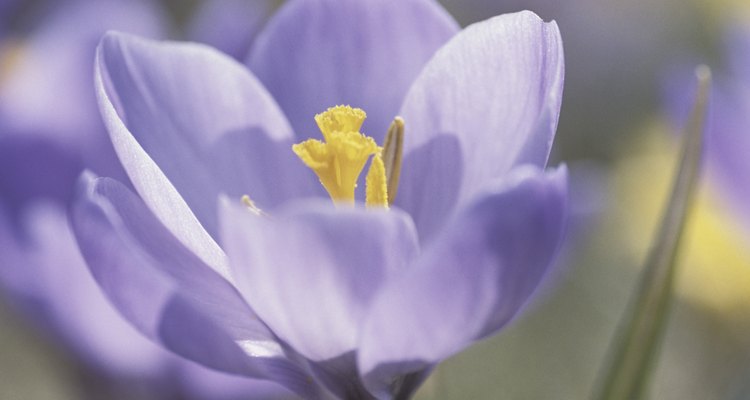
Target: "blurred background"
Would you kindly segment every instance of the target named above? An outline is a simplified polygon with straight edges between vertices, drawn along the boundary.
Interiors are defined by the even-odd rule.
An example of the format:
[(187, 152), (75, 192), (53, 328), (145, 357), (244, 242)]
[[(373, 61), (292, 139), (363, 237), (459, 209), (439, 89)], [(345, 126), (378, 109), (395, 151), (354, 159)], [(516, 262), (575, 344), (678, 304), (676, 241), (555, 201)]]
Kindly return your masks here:
[[(510, 327), (442, 364), (418, 393), (419, 399), (579, 399), (591, 396), (610, 341), (626, 307), (657, 226), (671, 184), (680, 145), (680, 131), (693, 84), (688, 71), (703, 62), (713, 69), (718, 89), (750, 85), (750, 34), (744, 47), (735, 44), (737, 32), (750, 31), (750, 4), (745, 0), (491, 0), (443, 0), (443, 5), (463, 26), (503, 13), (529, 9), (559, 25), (565, 47), (566, 77), (563, 105), (551, 166), (565, 161), (571, 169), (572, 218), (568, 239), (555, 272), (546, 281), (534, 303)], [(0, 0), (0, 173), (0, 191), (13, 187), (9, 173), (23, 168), (2, 145), (41, 146), (35, 138), (55, 134), (54, 153), (66, 160), (60, 165), (93, 165), (103, 173), (122, 177), (122, 172), (102, 161), (100, 151), (81, 150), (75, 144), (82, 131), (103, 135), (96, 113), (71, 111), (68, 117), (44, 126), (37, 116), (41, 109), (66, 102), (93, 105), (93, 93), (80, 93), (65, 87), (76, 79), (91, 79), (93, 53), (98, 37), (108, 28), (137, 31), (149, 36), (204, 41), (240, 59), (251, 44), (239, 39), (259, 29), (281, 2), (230, 1), (236, 23), (219, 27), (211, 23), (228, 7), (213, 7), (224, 0), (182, 0), (139, 2), (138, 8), (83, 14), (94, 2)], [(675, 297), (660, 358), (652, 381), (653, 399), (750, 399), (750, 221), (730, 186), (744, 183), (727, 176), (722, 158), (708, 149), (701, 189), (680, 251)], [(28, 317), (30, 309), (49, 313), (55, 298), (18, 299), (13, 284), (0, 299), (0, 399), (168, 398), (247, 398), (245, 389), (222, 394), (196, 389), (187, 365), (151, 350), (143, 352), (165, 366), (155, 381), (142, 384), (143, 370), (125, 361), (128, 379), (113, 391), (88, 392), (82, 389), (93, 381), (111, 382), (110, 372), (98, 374), (101, 361), (81, 356), (80, 343), (65, 338), (71, 331)], [(36, 228), (23, 218), (5, 217), (0, 223), (24, 233), (22, 246), (33, 250)], [(32, 214), (16, 210), (30, 197), (38, 196), (32, 187), (20, 198), (4, 199), (11, 216)], [(712, 117), (723, 118), (724, 106), (740, 95), (713, 104)], [(285, 394), (263, 387), (262, 398)], [(63, 186), (52, 196), (63, 200), (68, 194)], [(750, 107), (736, 106), (738, 114), (750, 115)], [(2, 262), (22, 259), (3, 254)], [(0, 236), (0, 245), (17, 239)], [(19, 106), (18, 93), (28, 96)], [(41, 213), (60, 214), (45, 207)], [(745, 136), (750, 135), (750, 125), (744, 125)], [(59, 257), (52, 247), (49, 258)], [(144, 16), (124, 18), (127, 13)]]

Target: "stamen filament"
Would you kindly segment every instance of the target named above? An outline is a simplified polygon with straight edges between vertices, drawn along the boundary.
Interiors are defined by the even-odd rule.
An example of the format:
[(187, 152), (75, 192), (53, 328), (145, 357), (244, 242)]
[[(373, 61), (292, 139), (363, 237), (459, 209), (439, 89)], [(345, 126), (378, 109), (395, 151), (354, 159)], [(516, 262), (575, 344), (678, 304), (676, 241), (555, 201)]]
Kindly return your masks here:
[(399, 182), (402, 163), (404, 134), (405, 126), (404, 120), (400, 117), (396, 117), (390, 126), (386, 135), (385, 144), (383, 148), (383, 159), (387, 183), (388, 205), (393, 204), (396, 196)]

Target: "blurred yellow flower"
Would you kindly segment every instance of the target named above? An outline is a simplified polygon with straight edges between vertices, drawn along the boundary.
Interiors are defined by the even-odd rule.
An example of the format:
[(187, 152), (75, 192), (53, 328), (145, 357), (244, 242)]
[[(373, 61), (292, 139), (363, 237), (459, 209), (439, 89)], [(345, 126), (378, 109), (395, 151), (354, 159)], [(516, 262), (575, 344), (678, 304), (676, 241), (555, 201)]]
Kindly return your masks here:
[[(680, 298), (715, 312), (726, 314), (747, 313), (750, 308), (750, 231), (744, 229), (733, 219), (732, 210), (724, 206), (718, 192), (711, 183), (710, 171), (704, 168), (701, 186), (692, 211), (678, 259), (676, 291)], [(645, 255), (655, 234), (665, 202), (672, 184), (680, 143), (678, 138), (670, 136), (668, 128), (661, 122), (651, 122), (633, 150), (633, 156), (624, 158), (615, 168), (613, 207), (624, 236), (624, 242), (636, 254)]]

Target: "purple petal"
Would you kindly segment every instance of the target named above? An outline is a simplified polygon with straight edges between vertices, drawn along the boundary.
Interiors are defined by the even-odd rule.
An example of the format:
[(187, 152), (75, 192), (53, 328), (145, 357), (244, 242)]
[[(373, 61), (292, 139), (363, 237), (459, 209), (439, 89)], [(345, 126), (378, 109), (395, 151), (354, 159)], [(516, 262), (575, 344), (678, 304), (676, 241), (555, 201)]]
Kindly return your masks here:
[(180, 374), (182, 378), (182, 383), (185, 387), (184, 392), (187, 400), (224, 399), (230, 400), (247, 399), (264, 399), (289, 400), (294, 398), (290, 392), (277, 384), (272, 382), (252, 379), (213, 371), (192, 362), (186, 362), (181, 364)]
[(271, 1), (261, 0), (210, 0), (202, 3), (200, 7), (196, 10), (188, 28), (188, 39), (208, 44), (231, 56), (236, 59), (241, 60), (247, 56), (251, 43), (270, 14)]
[(110, 33), (103, 38), (97, 54), (96, 76), (100, 107), (115, 148), (136, 189), (156, 215), (179, 239), (213, 267), (225, 274), (223, 254), (206, 232), (215, 233), (218, 194), (222, 191), (238, 198), (248, 193), (261, 207), (268, 208), (287, 198), (321, 192), (316, 182), (307, 176), (304, 165), (297, 160), (291, 150), (291, 134), (287, 123), (271, 98), (260, 85), (240, 64), (204, 46), (193, 44), (159, 43), (121, 34)]
[(369, 114), (362, 130), (381, 142), (391, 121), (395, 116), (409, 86), (427, 61), (439, 47), (458, 31), (457, 24), (437, 3), (429, 0), (291, 0), (277, 13), (257, 39), (250, 53), (248, 65), (274, 96), (288, 117), (298, 138), (320, 137), (313, 116), (336, 104), (347, 104), (364, 109)]
[(84, 178), (72, 211), (73, 229), (82, 252), (96, 280), (119, 311), (145, 335), (184, 357), (194, 360), (209, 367), (233, 373), (274, 380), (299, 393), (313, 396), (315, 389), (296, 365), (287, 360), (283, 350), (273, 336), (242, 299), (231, 284), (212, 270), (172, 236), (149, 210), (143, 202), (116, 181), (104, 178), (96, 180)]
[(405, 374), (419, 371), (460, 351), (475, 341), (495, 332), (509, 321), (528, 300), (552, 263), (563, 234), (567, 192), (567, 176), (565, 168), (546, 174), (534, 167), (523, 167), (513, 171), (509, 177), (482, 194), (466, 209), (452, 220), (411, 269), (385, 287), (374, 303), (363, 333), (358, 363), (368, 388), (376, 395), (390, 392), (393, 379)]
[[(224, 237), (233, 273), (244, 296), (258, 314), (278, 336), (302, 355), (315, 362), (326, 373), (339, 375), (354, 372), (354, 360), (350, 353), (356, 349), (362, 323), (371, 301), (384, 281), (407, 265), (417, 252), (417, 239), (410, 218), (398, 210), (376, 211), (345, 207), (335, 208), (328, 201), (302, 205), (269, 218), (259, 217), (242, 208), (226, 207), (222, 220)], [(348, 368), (341, 367), (348, 361)]]
[[(488, 183), (500, 177), (516, 165), (530, 163), (542, 167), (546, 164), (557, 124), (561, 101), (564, 69), (561, 39), (555, 22), (545, 23), (530, 11), (500, 16), (468, 27), (443, 47), (428, 64), (410, 89), (401, 111), (406, 123), (405, 154), (400, 186), (396, 203), (414, 217), (422, 241), (432, 236), (457, 204), (461, 204), (470, 199)], [(431, 190), (425, 190), (425, 182), (431, 182)]]
[(0, 176), (0, 205), (5, 204), (9, 209), (17, 212), (26, 204), (38, 199), (49, 199), (64, 204), (71, 198), (76, 179), (82, 169), (81, 160), (75, 155), (48, 140), (27, 135), (0, 135), (0, 171), (4, 171)]

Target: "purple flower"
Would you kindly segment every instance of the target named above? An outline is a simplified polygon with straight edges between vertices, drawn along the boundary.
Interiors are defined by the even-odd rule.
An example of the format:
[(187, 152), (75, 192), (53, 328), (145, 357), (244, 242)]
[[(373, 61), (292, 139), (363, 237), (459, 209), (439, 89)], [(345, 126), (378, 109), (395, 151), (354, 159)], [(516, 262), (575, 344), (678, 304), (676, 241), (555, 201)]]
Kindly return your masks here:
[[(237, 374), (273, 380), (307, 398), (408, 398), (435, 364), (503, 327), (526, 303), (552, 263), (561, 240), (566, 211), (567, 181), (565, 168), (544, 172), (557, 123), (563, 85), (563, 57), (558, 28), (529, 12), (500, 16), (459, 31), (454, 21), (437, 4), (427, 0), (375, 1), (294, 0), (287, 3), (268, 23), (249, 52), (248, 69), (212, 49), (196, 44), (160, 43), (112, 32), (103, 38), (96, 56), (96, 78), (100, 107), (114, 147), (140, 198), (112, 179), (84, 177), (71, 216), (78, 243), (94, 275), (114, 304), (139, 330), (168, 349), (210, 367)], [(399, 192), (390, 209), (332, 203), (309, 165), (322, 179), (354, 180), (370, 154), (375, 166), (389, 121), (400, 114), (406, 125)], [(318, 116), (326, 142), (303, 142), (319, 135), (312, 116), (336, 104), (354, 104), (369, 113), (364, 125), (342, 113)], [(250, 210), (239, 199), (248, 194), (255, 203)], [(368, 175), (368, 201), (375, 185)]]
[(79, 252), (65, 215), (66, 202), (83, 167), (87, 167), (99, 173), (114, 174), (121, 170), (96, 107), (93, 78), (93, 60), (97, 43), (108, 27), (126, 30), (161, 38), (165, 21), (155, 2), (112, 0), (108, 1), (59, 1), (34, 3), (45, 11), (36, 22), (27, 27), (28, 35), (16, 38), (0, 37), (1, 62), (0, 87), (0, 206), (0, 281), (3, 298), (34, 323), (47, 338), (69, 350), (84, 374), (92, 375), (97, 384), (82, 389), (93, 398), (111, 397), (97, 390), (113, 391), (123, 390), (152, 398), (176, 397), (189, 399), (276, 398), (289, 393), (274, 384), (254, 381), (210, 370), (177, 356), (155, 345), (132, 327), (109, 302), (95, 282)]
[[(710, 109), (707, 122), (706, 157), (709, 182), (720, 195), (724, 206), (731, 210), (746, 232), (750, 233), (750, 208), (747, 200), (750, 196), (750, 166), (747, 155), (750, 150), (750, 24), (733, 26), (727, 33), (725, 49), (727, 69), (716, 73), (713, 80)], [(692, 63), (689, 68), (679, 67), (669, 71), (665, 80), (667, 110), (671, 119), (682, 126), (687, 120), (696, 89), (693, 83)]]
[(745, 227), (750, 233), (750, 208), (747, 200), (750, 195), (750, 164), (747, 156), (750, 151), (750, 25), (735, 27), (730, 33), (728, 42), (729, 70), (726, 74), (717, 76), (712, 95), (712, 112), (709, 131), (708, 154), (707, 159), (711, 168), (712, 175), (718, 182), (730, 206), (734, 208)]

